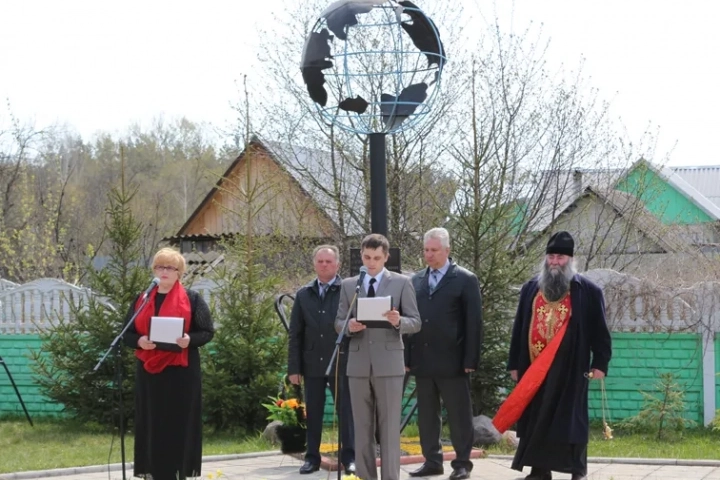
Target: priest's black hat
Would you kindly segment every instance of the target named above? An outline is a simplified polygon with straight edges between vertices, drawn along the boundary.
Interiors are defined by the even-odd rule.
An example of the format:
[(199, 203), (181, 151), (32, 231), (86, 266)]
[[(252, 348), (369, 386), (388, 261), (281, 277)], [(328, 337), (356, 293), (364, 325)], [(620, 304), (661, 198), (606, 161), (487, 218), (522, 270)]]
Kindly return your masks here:
[(552, 235), (549, 240), (546, 249), (546, 254), (563, 254), (572, 257), (574, 252), (574, 241), (572, 236), (566, 231), (560, 231)]

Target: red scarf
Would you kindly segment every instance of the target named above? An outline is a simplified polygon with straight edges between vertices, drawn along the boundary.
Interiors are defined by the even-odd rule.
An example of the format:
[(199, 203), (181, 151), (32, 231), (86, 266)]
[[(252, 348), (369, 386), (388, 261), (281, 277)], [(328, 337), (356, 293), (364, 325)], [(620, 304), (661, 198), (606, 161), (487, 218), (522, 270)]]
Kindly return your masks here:
[[(138, 348), (135, 352), (136, 357), (142, 361), (146, 371), (154, 374), (162, 372), (167, 365), (188, 367), (188, 349), (184, 348), (181, 352), (164, 351), (156, 349), (150, 350), (145, 350)], [(184, 325), (183, 332), (188, 334), (191, 317), (191, 307), (189, 298), (183, 286), (178, 280), (166, 295), (161, 305), (157, 316), (180, 317), (184, 318)], [(141, 336), (149, 334), (151, 317), (155, 315), (155, 303), (157, 288), (150, 293), (148, 302), (136, 318), (135, 323), (136, 330)], [(136, 311), (142, 303), (142, 296), (136, 303), (135, 307)]]

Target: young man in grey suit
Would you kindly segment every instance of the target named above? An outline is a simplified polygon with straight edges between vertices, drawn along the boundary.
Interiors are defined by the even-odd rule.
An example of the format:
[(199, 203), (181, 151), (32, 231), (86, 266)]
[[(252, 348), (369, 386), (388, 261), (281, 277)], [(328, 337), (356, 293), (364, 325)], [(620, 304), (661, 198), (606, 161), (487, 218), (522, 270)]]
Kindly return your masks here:
[(406, 352), (406, 362), (416, 379), (419, 430), (422, 453), (426, 460), (420, 468), (410, 473), (411, 477), (424, 477), (444, 474), (443, 457), (440, 440), (441, 430), (441, 401), (447, 407), (451, 441), (457, 457), (450, 463), (453, 469), (449, 480), (469, 479), (473, 466), (470, 459), (474, 438), (469, 375), (478, 368), (482, 335), (481, 293), (476, 275), (454, 263), (450, 257), (450, 238), (446, 229), (436, 228), (428, 231), (424, 237), (424, 256), (428, 267), (415, 274), (412, 279), (422, 320), (422, 331), (410, 338)]
[[(389, 256), (389, 241), (381, 234), (372, 234), (365, 237), (361, 244), (361, 258), (368, 272), (358, 290), (358, 297), (392, 296), (392, 309), (384, 314), (390, 328), (369, 328), (356, 320), (356, 304), (352, 305), (348, 327), (350, 339), (347, 373), (352, 401), (352, 410), (355, 429), (356, 463), (357, 475), (364, 480), (377, 480), (375, 426), (377, 418), (379, 425), (381, 456), (381, 480), (400, 480), (400, 438), (401, 408), (405, 370), (403, 335), (418, 332), (421, 326), (414, 289), (408, 277), (388, 271), (385, 266)], [(342, 330), (353, 298), (359, 276), (343, 280), (338, 311), (335, 324), (338, 333)]]

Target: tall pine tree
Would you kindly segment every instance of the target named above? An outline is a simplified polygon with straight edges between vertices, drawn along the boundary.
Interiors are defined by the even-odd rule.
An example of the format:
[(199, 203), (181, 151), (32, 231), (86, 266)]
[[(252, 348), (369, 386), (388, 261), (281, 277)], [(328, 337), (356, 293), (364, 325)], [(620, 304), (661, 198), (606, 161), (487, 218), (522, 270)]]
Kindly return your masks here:
[[(133, 215), (131, 205), (136, 190), (125, 185), (123, 173), (120, 186), (109, 191), (105, 229), (111, 252), (108, 265), (97, 271), (88, 263), (86, 276), (91, 293), (89, 302), (71, 306), (71, 321), (57, 321), (53, 327), (41, 333), (42, 348), (32, 354), (37, 380), (45, 396), (65, 406), (66, 413), (83, 422), (94, 422), (104, 425), (118, 425), (117, 414), (118, 391), (116, 387), (117, 358), (113, 352), (96, 372), (92, 370), (123, 327), (129, 305), (150, 281), (150, 272), (140, 254), (140, 244), (143, 228)], [(132, 350), (121, 347), (122, 390), (125, 419), (131, 420), (133, 411), (135, 358)]]

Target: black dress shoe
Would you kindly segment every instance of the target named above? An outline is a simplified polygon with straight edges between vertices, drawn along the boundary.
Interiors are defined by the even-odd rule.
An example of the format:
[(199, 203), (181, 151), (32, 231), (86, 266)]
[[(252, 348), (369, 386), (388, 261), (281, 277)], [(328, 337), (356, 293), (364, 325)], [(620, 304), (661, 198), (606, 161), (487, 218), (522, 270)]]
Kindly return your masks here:
[[(444, 474), (444, 470), (443, 467), (435, 467), (423, 464), (420, 468), (408, 474), (412, 477), (424, 477)], [(470, 478), (468, 477), (462, 477), (465, 478)]]
[(466, 468), (462, 467), (453, 470), (449, 477), (450, 480), (456, 480), (469, 479), (470, 477), (470, 473)]
[(356, 474), (356, 467), (354, 462), (351, 462), (344, 466), (344, 471), (346, 475)]
[(571, 478), (571, 480), (585, 480), (588, 478), (585, 476), (577, 474), (573, 474)]
[(309, 474), (319, 470), (319, 465), (309, 461), (305, 461), (303, 465), (300, 467), (299, 472), (301, 474)]
[(550, 471), (545, 471), (537, 469), (533, 467), (530, 474), (524, 480), (552, 480), (552, 475)]

